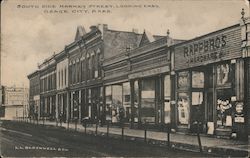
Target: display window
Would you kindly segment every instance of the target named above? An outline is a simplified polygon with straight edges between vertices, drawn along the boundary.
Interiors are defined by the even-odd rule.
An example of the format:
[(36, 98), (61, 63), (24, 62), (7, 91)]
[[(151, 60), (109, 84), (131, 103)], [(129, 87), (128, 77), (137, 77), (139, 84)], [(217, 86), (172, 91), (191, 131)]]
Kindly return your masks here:
[(216, 69), (217, 75), (217, 86), (223, 86), (229, 84), (230, 84), (231, 80), (230, 69), (230, 65), (229, 63), (225, 63), (223, 64), (217, 65)]
[(183, 89), (184, 88), (188, 88), (189, 86), (189, 72), (187, 71), (183, 71), (185, 72), (179, 72), (178, 75), (178, 88)]
[(122, 86), (123, 86), (123, 108), (121, 112), (120, 110), (120, 114), (123, 115), (125, 123), (126, 122), (130, 122), (131, 114), (131, 107), (130, 92), (130, 83), (128, 82), (124, 82)]
[(203, 92), (192, 92), (192, 105), (201, 105), (203, 102)]
[(192, 72), (192, 88), (204, 88), (204, 73), (203, 72), (193, 71)]
[(170, 79), (170, 75), (166, 75), (164, 78), (164, 123), (166, 123), (166, 124), (171, 122), (171, 118), (170, 120), (171, 117), (170, 115), (171, 113), (170, 100), (171, 88)]
[(137, 79), (134, 83), (134, 122), (138, 122), (139, 118), (138, 120), (139, 116), (138, 106), (139, 94), (139, 87)]
[(145, 79), (143, 80), (142, 81), (141, 98), (141, 119), (143, 122), (147, 122), (154, 123), (155, 121), (155, 79)]
[(106, 105), (110, 106), (109, 105), (111, 104), (112, 94), (111, 86), (106, 86), (105, 89), (105, 95)]
[(217, 103), (216, 107), (217, 111), (217, 127), (221, 127), (222, 128), (230, 126), (232, 126), (232, 106), (231, 102), (232, 92), (231, 88), (226, 88), (228, 89), (223, 89), (217, 90)]
[(120, 121), (120, 116), (119, 114), (121, 113), (119, 113), (122, 108), (123, 108), (122, 105), (122, 85), (112, 85), (112, 98), (111, 111), (112, 117), (111, 115), (112, 119), (112, 123), (115, 123)]
[(188, 93), (180, 92), (182, 93), (178, 93), (178, 102), (177, 100), (178, 108), (178, 121), (179, 125), (188, 125), (189, 123), (189, 119), (190, 109), (189, 100)]

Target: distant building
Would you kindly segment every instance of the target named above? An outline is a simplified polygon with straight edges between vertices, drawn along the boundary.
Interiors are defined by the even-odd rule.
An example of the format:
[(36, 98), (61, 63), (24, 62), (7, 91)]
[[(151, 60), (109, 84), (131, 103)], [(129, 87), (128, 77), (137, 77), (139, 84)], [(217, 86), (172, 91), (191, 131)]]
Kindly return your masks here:
[(28, 96), (29, 92), (28, 88), (18, 87), (8, 87), (4, 86), (3, 89), (3, 99), (2, 106), (4, 106), (5, 112), (4, 110), (5, 116), (4, 114), (4, 119), (11, 120), (16, 118), (17, 117), (27, 117), (28, 115)]
[(29, 81), (30, 79), (29, 90), (30, 88), (29, 97), (29, 116), (35, 117), (36, 116), (40, 117), (40, 72), (38, 71), (36, 71), (32, 73), (28, 76)]

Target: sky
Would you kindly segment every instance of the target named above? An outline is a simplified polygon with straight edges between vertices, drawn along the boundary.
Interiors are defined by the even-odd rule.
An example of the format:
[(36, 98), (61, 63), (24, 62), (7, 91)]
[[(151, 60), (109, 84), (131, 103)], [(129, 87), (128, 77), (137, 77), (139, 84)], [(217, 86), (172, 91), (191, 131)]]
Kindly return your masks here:
[[(63, 50), (66, 45), (74, 41), (77, 26), (82, 25), (88, 32), (91, 25), (104, 24), (108, 24), (108, 28), (116, 30), (130, 31), (134, 28), (138, 29), (139, 33), (142, 33), (144, 29), (153, 34), (160, 35), (165, 35), (169, 28), (171, 37), (177, 39), (191, 39), (201, 35), (239, 23), (242, 8), (245, 8), (245, 16), (249, 16), (249, 7), (246, 0), (176, 0), (82, 0), (73, 0), (69, 1), (63, 0), (3, 0), (1, 7), (1, 84), (8, 86), (23, 86), (28, 87), (29, 82), (26, 76), (36, 70), (38, 63), (42, 63), (43, 60)], [(83, 8), (63, 8), (59, 5), (77, 5)], [(108, 5), (108, 8), (97, 8), (97, 5)], [(65, 10), (67, 12), (55, 13), (55, 11)], [(105, 13), (93, 12), (98, 10), (105, 11)], [(76, 9), (79, 12), (75, 13)], [(51, 11), (54, 13), (47, 13)]]

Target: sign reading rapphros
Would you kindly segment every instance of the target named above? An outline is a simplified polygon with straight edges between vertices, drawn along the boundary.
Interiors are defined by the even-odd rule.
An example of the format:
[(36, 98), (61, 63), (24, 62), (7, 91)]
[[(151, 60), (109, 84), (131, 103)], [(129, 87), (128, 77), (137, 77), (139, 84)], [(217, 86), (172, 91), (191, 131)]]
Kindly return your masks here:
[(183, 52), (184, 58), (188, 59), (185, 61), (188, 63), (204, 62), (210, 60), (215, 60), (221, 58), (225, 53), (223, 50), (224, 46), (225, 48), (227, 44), (227, 36), (223, 34), (214, 37), (202, 40), (189, 44), (188, 45), (183, 47)]

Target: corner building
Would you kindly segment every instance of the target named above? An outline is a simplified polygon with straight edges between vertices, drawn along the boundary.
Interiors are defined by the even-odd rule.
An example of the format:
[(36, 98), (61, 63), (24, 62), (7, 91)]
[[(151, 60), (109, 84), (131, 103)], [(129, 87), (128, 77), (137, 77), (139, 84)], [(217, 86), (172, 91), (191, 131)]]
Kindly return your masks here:
[(199, 130), (207, 134), (226, 136), (231, 136), (232, 133), (236, 133), (238, 137), (246, 136), (248, 123), (247, 110), (249, 107), (249, 83), (249, 52), (246, 56), (244, 49), (249, 49), (249, 40), (247, 48), (244, 43), (249, 34), (245, 29), (246, 23), (241, 22), (241, 24), (234, 25), (181, 43), (173, 46), (175, 83), (175, 125), (179, 131), (195, 132), (197, 129), (197, 121), (201, 123)]

